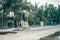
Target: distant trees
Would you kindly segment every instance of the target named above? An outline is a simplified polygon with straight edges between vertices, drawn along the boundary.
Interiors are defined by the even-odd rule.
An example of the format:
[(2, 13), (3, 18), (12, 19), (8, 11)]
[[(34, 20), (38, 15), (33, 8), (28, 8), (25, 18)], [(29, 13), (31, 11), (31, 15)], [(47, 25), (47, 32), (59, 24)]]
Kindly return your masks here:
[[(60, 22), (59, 20), (60, 20), (60, 5), (58, 5), (58, 7), (56, 7), (53, 4), (49, 4), (48, 6), (46, 2), (45, 6), (44, 5), (41, 5), (40, 7), (38, 7), (35, 5), (34, 9), (37, 9), (33, 11), (32, 9), (32, 12), (34, 12), (35, 11), (35, 13), (33, 13), (33, 15), (35, 15), (33, 19), (34, 19), (34, 22), (35, 24), (38, 23), (39, 24), (39, 22), (44, 21), (46, 26), (46, 24), (52, 24), (53, 23), (53, 24), (59, 24)], [(30, 21), (31, 22), (32, 20)], [(32, 13), (31, 14), (32, 15)], [(31, 17), (32, 18), (32, 16)], [(32, 8), (33, 8), (33, 7)], [(30, 19), (30, 18), (29, 18)], [(35, 18), (35, 19), (34, 18)], [(37, 21), (36, 21), (37, 20)]]

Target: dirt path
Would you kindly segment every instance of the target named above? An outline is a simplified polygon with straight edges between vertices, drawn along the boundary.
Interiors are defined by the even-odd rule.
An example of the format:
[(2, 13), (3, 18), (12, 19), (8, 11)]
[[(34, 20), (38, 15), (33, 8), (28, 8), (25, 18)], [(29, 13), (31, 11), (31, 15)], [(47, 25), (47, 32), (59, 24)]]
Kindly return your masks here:
[[(16, 34), (11, 34), (11, 33), (9, 33), (5, 35), (0, 35), (0, 40), (24, 40), (24, 37), (25, 39), (33, 36), (28, 36), (32, 34), (39, 32), (39, 31), (51, 30), (52, 29), (60, 28), (60, 26), (56, 26), (56, 27), (40, 27), (35, 29), (30, 29), (31, 30), (19, 31)], [(29, 40), (35, 40), (35, 38), (33, 39), (33, 38)], [(25, 37), (25, 36), (27, 36)], [(33, 37), (34, 37), (34, 36)]]

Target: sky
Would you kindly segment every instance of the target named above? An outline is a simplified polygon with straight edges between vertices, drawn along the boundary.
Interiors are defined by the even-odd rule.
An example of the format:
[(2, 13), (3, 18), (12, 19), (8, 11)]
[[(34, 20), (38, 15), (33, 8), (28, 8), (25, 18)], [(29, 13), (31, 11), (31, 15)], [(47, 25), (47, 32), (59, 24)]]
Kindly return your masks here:
[(38, 7), (42, 5), (45, 5), (46, 1), (47, 3), (48, 4), (55, 4), (53, 5), (57, 7), (59, 3), (60, 6), (60, 0), (27, 0), (30, 1), (34, 6), (35, 2), (38, 3)]

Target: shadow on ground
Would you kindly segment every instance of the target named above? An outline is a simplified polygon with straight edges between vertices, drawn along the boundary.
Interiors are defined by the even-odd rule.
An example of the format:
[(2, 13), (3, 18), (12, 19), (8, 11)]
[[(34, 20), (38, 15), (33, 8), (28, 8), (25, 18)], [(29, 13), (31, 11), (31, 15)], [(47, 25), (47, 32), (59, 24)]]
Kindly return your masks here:
[(10, 34), (16, 34), (18, 32), (12, 31), (10, 32), (0, 32), (0, 35), (5, 35), (9, 33)]
[(56, 37), (60, 36), (60, 31), (58, 32), (57, 32), (53, 34), (43, 38), (39, 39), (40, 40), (60, 40), (60, 39), (56, 38)]

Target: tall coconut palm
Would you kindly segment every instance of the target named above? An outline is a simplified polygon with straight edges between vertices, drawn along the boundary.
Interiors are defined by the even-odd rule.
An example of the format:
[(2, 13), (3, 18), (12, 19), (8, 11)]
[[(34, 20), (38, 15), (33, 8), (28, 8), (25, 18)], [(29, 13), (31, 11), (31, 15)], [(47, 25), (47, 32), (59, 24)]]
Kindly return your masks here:
[(51, 23), (52, 20), (53, 22), (53, 16), (55, 16), (54, 12), (53, 12), (55, 7), (54, 6), (53, 4), (49, 4), (48, 7), (48, 16), (47, 14), (49, 22)]

